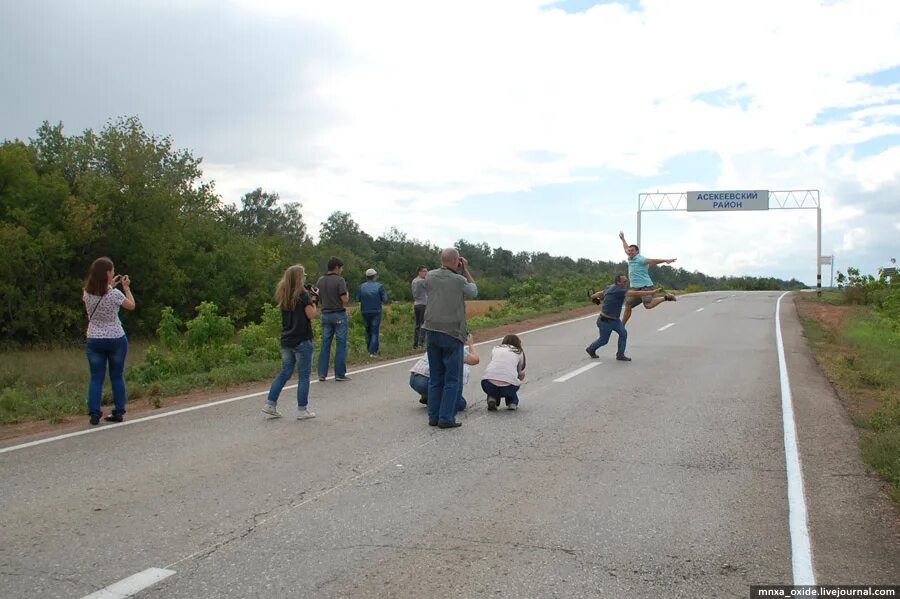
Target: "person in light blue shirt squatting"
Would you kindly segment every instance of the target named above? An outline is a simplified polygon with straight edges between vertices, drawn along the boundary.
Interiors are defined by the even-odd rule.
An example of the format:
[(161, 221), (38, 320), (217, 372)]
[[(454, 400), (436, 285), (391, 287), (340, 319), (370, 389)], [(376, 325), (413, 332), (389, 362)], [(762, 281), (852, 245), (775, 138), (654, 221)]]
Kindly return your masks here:
[(616, 356), (617, 361), (632, 361), (625, 354), (627, 335), (624, 325), (620, 319), (620, 314), (626, 298), (641, 298), (652, 297), (657, 291), (656, 289), (644, 290), (628, 289), (629, 279), (625, 274), (619, 273), (616, 277), (614, 284), (591, 295), (591, 299), (596, 303), (602, 300), (601, 311), (596, 323), (600, 333), (599, 338), (589, 345), (585, 350), (592, 360), (598, 358), (596, 350), (608, 343), (611, 333), (615, 331), (618, 335), (618, 344)]
[(382, 305), (388, 302), (388, 296), (384, 286), (376, 281), (377, 273), (374, 268), (369, 268), (366, 272), (367, 281), (360, 286), (357, 298), (360, 304), (360, 311), (364, 322), (367, 350), (370, 357), (375, 357), (379, 350), (379, 336), (382, 313)]
[[(624, 251), (628, 257), (628, 277), (630, 281), (631, 289), (644, 290), (655, 289), (649, 274), (649, 266), (674, 263), (678, 258), (664, 259), (648, 259), (640, 254), (638, 246), (633, 244), (627, 244), (624, 233), (620, 231), (619, 237), (622, 242)], [(664, 301), (676, 301), (676, 297), (672, 294), (667, 294), (662, 297), (652, 298), (650, 294), (642, 297), (629, 297), (625, 303), (625, 310), (622, 320), (622, 327), (626, 325), (631, 316), (633, 308), (642, 303), (646, 309), (654, 308)]]

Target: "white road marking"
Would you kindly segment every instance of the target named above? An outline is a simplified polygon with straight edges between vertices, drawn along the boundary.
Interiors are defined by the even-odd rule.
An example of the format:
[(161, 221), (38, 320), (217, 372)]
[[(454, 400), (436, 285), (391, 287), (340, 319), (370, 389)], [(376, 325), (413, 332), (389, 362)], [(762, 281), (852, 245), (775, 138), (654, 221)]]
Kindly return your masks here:
[(675, 325), (675, 323), (670, 323), (658, 329), (658, 331), (663, 331)]
[[(243, 400), (267, 395), (268, 390), (257, 392), (210, 402), (125, 421), (120, 423), (95, 427), (58, 435), (8, 447), (0, 448), (0, 454), (11, 452), (65, 439), (112, 430), (122, 427), (177, 415)], [(357, 374), (390, 367), (395, 365), (417, 361), (421, 355), (358, 369), (347, 374)], [(596, 317), (596, 313), (586, 316), (550, 324), (518, 333), (520, 336), (567, 324)], [(476, 345), (482, 345), (499, 342), (502, 338), (496, 338), (477, 343)], [(295, 389), (297, 384), (284, 386), (283, 390)], [(310, 384), (319, 383), (314, 376)], [(333, 380), (333, 376), (328, 378)]]
[(122, 599), (133, 596), (142, 590), (147, 588), (176, 573), (174, 570), (159, 568), (149, 568), (86, 596), (82, 599)]
[(701, 307), (694, 311), (699, 312), (700, 312), (704, 310), (705, 309)]
[(816, 585), (815, 576), (812, 564), (812, 554), (808, 526), (802, 471), (800, 460), (790, 386), (785, 358), (780, 321), (780, 308), (781, 300), (789, 292), (785, 292), (777, 299), (775, 317), (777, 350), (780, 375), (781, 399), (783, 418), (783, 433), (786, 462), (789, 516), (789, 525), (791, 540), (793, 579), (794, 585)]
[(554, 380), (553, 382), (558, 382), (556, 383), (564, 382), (601, 364), (603, 362), (595, 361), (573, 371)]

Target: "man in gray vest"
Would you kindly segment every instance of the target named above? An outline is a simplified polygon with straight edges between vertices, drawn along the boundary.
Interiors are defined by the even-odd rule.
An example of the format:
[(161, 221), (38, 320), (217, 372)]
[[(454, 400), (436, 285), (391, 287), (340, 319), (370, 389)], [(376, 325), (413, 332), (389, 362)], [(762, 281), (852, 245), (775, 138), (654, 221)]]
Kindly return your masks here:
[(429, 271), (425, 279), (425, 289), (427, 296), (424, 325), (430, 372), (427, 409), (429, 425), (441, 428), (454, 428), (462, 425), (455, 420), (459, 398), (462, 392), (462, 382), (464, 347), (467, 337), (467, 329), (464, 299), (477, 297), (477, 287), (468, 269), (467, 259), (460, 257), (457, 248), (447, 248), (441, 252), (441, 268)]

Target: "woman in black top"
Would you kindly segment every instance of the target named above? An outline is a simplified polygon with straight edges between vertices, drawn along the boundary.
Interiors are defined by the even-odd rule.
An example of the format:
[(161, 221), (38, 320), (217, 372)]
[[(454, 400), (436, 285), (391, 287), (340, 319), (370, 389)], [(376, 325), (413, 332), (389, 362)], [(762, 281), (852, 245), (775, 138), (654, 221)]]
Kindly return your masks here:
[(297, 401), (298, 409), (297, 419), (306, 419), (315, 417), (314, 413), (308, 409), (308, 400), (313, 351), (312, 330), (311, 320), (317, 316), (316, 307), (318, 290), (313, 287), (308, 291), (304, 288), (305, 270), (302, 265), (293, 265), (286, 270), (276, 289), (274, 298), (281, 310), (282, 320), (282, 331), (280, 340), (282, 360), (282, 369), (271, 385), (266, 404), (262, 409), (263, 413), (275, 417), (282, 417), (277, 410), (277, 401), (285, 383), (289, 380), (296, 364), (298, 369)]

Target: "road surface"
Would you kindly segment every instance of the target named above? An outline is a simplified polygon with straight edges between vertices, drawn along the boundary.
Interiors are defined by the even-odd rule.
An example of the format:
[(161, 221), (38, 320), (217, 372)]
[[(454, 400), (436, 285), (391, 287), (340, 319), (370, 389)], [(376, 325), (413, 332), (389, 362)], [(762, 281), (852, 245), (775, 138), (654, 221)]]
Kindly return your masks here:
[[(352, 382), (314, 382), (310, 391), (315, 420), (294, 421), (294, 389), (285, 389), (279, 406), (286, 418), (269, 420), (260, 413), (263, 396), (244, 399), (24, 447), (12, 440), (0, 449), (0, 596), (14, 597), (117, 597), (136, 592), (138, 597), (747, 597), (751, 583), (790, 583), (794, 574), (775, 317), (778, 292), (712, 292), (690, 295), (648, 311), (638, 307), (629, 325), (628, 364), (614, 361), (615, 339), (592, 362), (583, 349), (598, 334), (592, 317), (554, 325), (522, 335), (528, 363), (520, 410), (488, 413), (478, 381), (494, 343), (478, 345), (483, 358), (464, 393), (472, 408), (458, 417), (464, 426), (444, 431), (427, 426), (424, 408), (407, 385), (409, 360), (354, 373)], [(867, 475), (857, 456), (855, 431), (806, 351), (791, 300), (784, 299), (781, 319), (798, 435), (813, 569), (817, 583), (900, 583), (900, 544), (896, 519), (875, 478)]]

